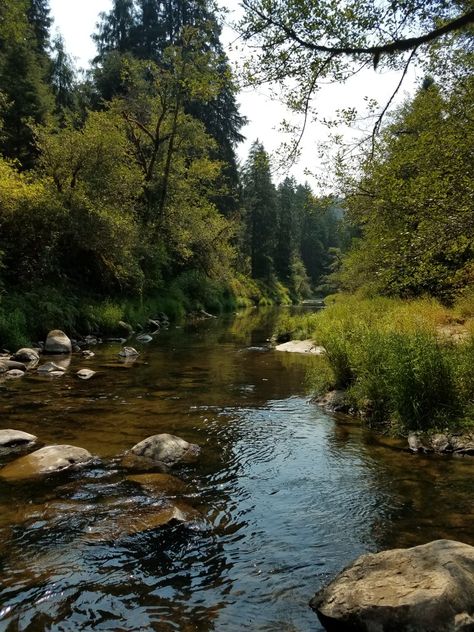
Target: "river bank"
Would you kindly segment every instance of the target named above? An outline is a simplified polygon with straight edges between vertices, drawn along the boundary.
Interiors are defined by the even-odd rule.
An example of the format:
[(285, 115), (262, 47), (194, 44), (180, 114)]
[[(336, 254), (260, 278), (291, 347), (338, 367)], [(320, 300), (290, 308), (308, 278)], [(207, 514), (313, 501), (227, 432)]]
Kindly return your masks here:
[(193, 315), (198, 318), (205, 312), (216, 315), (247, 307), (292, 304), (292, 299), (287, 288), (278, 281), (265, 283), (251, 279), (244, 275), (237, 274), (225, 281), (217, 281), (197, 272), (192, 272), (181, 275), (162, 289), (146, 296), (132, 296), (122, 295), (101, 296), (88, 292), (83, 288), (52, 286), (37, 287), (28, 291), (17, 292), (14, 288), (7, 288), (1, 296), (0, 305), (0, 348), (14, 350), (44, 339), (49, 330), (58, 329), (68, 332), (74, 338), (92, 335), (96, 337), (128, 337), (131, 331), (141, 331), (148, 326), (150, 320), (159, 320), (157, 314), (165, 314), (169, 322), (182, 322), (185, 318)]
[[(318, 356), (317, 367), (308, 371), (308, 384), (316, 398), (332, 393), (328, 401), (323, 398), (320, 402), (334, 412), (351, 413), (361, 418), (365, 424), (391, 434), (406, 436), (411, 432), (455, 432), (472, 430), (474, 423), (474, 403), (471, 396), (474, 391), (474, 301), (468, 297), (449, 309), (430, 299), (407, 301), (386, 298), (364, 299), (342, 295), (329, 300), (325, 309), (318, 313), (285, 317), (278, 322), (275, 333), (277, 339), (309, 339), (326, 350)], [(337, 402), (329, 401), (337, 393)]]

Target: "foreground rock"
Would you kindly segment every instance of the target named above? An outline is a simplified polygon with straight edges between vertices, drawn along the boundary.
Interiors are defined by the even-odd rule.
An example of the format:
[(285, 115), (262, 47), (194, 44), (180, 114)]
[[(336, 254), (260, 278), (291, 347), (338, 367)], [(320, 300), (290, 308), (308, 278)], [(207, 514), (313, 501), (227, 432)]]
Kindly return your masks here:
[[(122, 460), (122, 465), (129, 469), (140, 469), (144, 470), (154, 466), (167, 468), (180, 463), (192, 462), (200, 455), (200, 447), (176, 436), (165, 433), (151, 436), (140, 442), (131, 448), (124, 456)], [(139, 467), (141, 463), (145, 466), (143, 468)]]
[(0, 361), (0, 372), (6, 372), (12, 370), (19, 370), (24, 372), (28, 369), (24, 363), (2, 358)]
[(0, 470), (0, 478), (11, 481), (17, 481), (26, 480), (40, 476), (55, 473), (73, 468), (86, 463), (92, 459), (92, 455), (85, 449), (68, 445), (52, 445), (37, 450), (28, 455), (21, 457), (10, 463)]
[(474, 433), (458, 434), (440, 433), (428, 435), (420, 433), (410, 433), (408, 437), (408, 444), (410, 449), (414, 452), (428, 453), (431, 452), (442, 454), (443, 453), (449, 453), (461, 455), (469, 455), (474, 456)]
[(33, 445), (37, 440), (36, 436), (25, 432), (13, 429), (0, 429), (0, 448), (4, 449), (8, 448), (12, 448), (20, 446), (26, 446)]
[(325, 351), (324, 347), (319, 346), (315, 345), (312, 340), (290, 340), (292, 341), (285, 342), (276, 346), (275, 350), (284, 352), (299, 353), (309, 354), (316, 355), (324, 355)]
[(48, 333), (44, 348), (44, 353), (51, 354), (72, 354), (72, 344), (70, 339), (63, 331), (59, 330), (53, 330)]
[(64, 367), (54, 362), (48, 362), (40, 366), (37, 368), (37, 372), (45, 374), (58, 373), (63, 374), (66, 370)]
[(370, 632), (430, 632), (473, 631), (474, 624), (474, 547), (454, 541), (440, 540), (408, 549), (398, 549), (362, 556), (340, 574), (325, 588), (318, 592), (310, 603), (327, 630)]

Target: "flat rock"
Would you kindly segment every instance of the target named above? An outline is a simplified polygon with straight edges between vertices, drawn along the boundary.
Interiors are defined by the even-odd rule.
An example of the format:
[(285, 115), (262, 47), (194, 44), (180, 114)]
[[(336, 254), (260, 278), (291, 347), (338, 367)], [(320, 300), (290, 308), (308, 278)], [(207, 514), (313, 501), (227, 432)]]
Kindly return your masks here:
[(181, 462), (192, 462), (200, 453), (200, 447), (190, 443), (179, 437), (165, 433), (151, 436), (140, 442), (131, 448), (129, 452), (137, 457), (144, 458), (156, 463), (163, 464), (168, 467)]
[(326, 353), (324, 347), (315, 345), (312, 340), (291, 340), (275, 346), (275, 350), (284, 352), (299, 353), (317, 355), (322, 355)]
[(171, 475), (163, 473), (151, 473), (145, 474), (132, 475), (126, 476), (127, 480), (137, 484), (147, 491), (153, 494), (164, 495), (173, 495), (185, 493), (187, 486), (185, 482)]
[(93, 377), (96, 373), (95, 371), (85, 368), (78, 370), (76, 374), (79, 378), (83, 380), (87, 380)]
[(28, 348), (22, 348), (17, 351), (12, 357), (13, 360), (20, 362), (26, 363), (33, 362), (37, 362), (39, 359), (39, 354), (36, 349)]
[(362, 556), (338, 575), (329, 585), (318, 592), (310, 603), (322, 623), (328, 630), (368, 632), (437, 632), (472, 631), (474, 627), (474, 547), (459, 542), (447, 540), (438, 540), (427, 544), (407, 549), (397, 549)]
[(44, 353), (51, 354), (72, 354), (72, 344), (70, 339), (63, 331), (59, 330), (53, 330), (48, 333), (45, 344), (44, 349)]
[(15, 447), (21, 445), (29, 445), (34, 444), (37, 440), (36, 436), (19, 430), (11, 429), (0, 429), (0, 448), (6, 448)]
[(0, 478), (11, 481), (18, 481), (25, 480), (70, 469), (87, 462), (92, 459), (92, 455), (86, 450), (79, 447), (67, 445), (52, 445), (40, 449), (25, 456), (21, 457), (10, 463), (0, 470)]

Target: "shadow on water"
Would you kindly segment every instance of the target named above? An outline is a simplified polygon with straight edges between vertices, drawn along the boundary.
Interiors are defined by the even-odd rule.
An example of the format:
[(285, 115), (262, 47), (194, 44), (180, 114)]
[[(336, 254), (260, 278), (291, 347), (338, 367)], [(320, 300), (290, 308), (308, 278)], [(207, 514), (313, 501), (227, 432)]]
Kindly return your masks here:
[[(0, 630), (17, 631), (113, 630), (226, 631), (242, 630), (302, 632), (322, 629), (307, 604), (314, 591), (360, 553), (396, 546), (410, 546), (443, 536), (474, 543), (471, 461), (412, 456), (353, 424), (330, 418), (309, 402), (305, 392), (305, 374), (313, 359), (269, 350), (268, 340), (278, 314), (275, 310), (255, 311), (231, 319), (213, 320), (163, 333), (147, 346), (132, 342), (142, 352), (135, 363), (124, 365), (117, 361), (118, 346), (96, 347), (96, 357), (86, 361), (75, 356), (66, 375), (55, 380), (34, 375), (4, 386), (0, 392), (1, 425), (37, 434), (45, 443), (70, 443), (84, 447), (100, 458), (90, 468), (25, 484), (0, 483)], [(167, 498), (128, 480), (112, 458), (146, 436), (167, 431), (203, 446), (202, 460), (172, 472), (187, 483), (186, 489)], [(157, 527), (154, 521), (166, 502), (181, 503), (192, 509), (188, 523)], [(92, 380), (82, 383), (73, 374), (84, 365), (98, 371)]]

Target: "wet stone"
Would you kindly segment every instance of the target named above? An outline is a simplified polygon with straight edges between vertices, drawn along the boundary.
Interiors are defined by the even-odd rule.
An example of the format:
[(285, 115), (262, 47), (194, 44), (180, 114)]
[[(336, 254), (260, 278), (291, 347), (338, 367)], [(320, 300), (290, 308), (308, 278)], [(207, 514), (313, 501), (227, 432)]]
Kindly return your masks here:
[(10, 481), (17, 481), (26, 480), (49, 474), (71, 469), (84, 464), (92, 460), (92, 455), (86, 450), (79, 447), (67, 445), (52, 445), (40, 449), (25, 456), (21, 457), (10, 463), (0, 470), (0, 478)]

